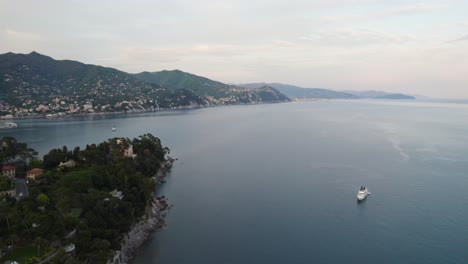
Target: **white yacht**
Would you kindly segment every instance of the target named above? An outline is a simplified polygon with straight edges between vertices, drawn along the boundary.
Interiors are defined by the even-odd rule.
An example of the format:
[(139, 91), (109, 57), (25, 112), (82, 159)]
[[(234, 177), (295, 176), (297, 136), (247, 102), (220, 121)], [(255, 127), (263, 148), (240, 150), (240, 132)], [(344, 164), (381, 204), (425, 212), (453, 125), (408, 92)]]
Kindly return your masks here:
[(13, 122), (1, 122), (0, 124), (0, 128), (16, 128), (17, 126), (17, 124)]
[(365, 186), (361, 186), (360, 190), (358, 191), (357, 196), (358, 201), (361, 201), (365, 199), (370, 193), (366, 187)]
[(116, 132), (117, 131), (117, 127), (114, 125), (112, 129), (112, 132)]

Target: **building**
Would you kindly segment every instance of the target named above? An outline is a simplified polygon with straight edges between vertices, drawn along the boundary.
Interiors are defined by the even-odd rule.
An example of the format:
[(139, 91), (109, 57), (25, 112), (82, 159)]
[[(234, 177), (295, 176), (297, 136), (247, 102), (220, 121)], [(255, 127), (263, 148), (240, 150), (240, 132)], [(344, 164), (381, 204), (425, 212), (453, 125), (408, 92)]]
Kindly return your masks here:
[(3, 166), (2, 169), (2, 175), (9, 178), (15, 178), (16, 174), (16, 168), (14, 166), (6, 165), (8, 166)]
[(113, 191), (108, 194), (110, 194), (114, 197), (118, 198), (118, 199), (122, 200), (124, 196), (122, 192), (122, 191), (113, 190)]
[(43, 169), (39, 168), (34, 168), (28, 171), (27, 172), (27, 178), (30, 179), (35, 179), (35, 177), (43, 173), (44, 171)]
[[(123, 156), (129, 158), (134, 158), (136, 156), (133, 152), (133, 146), (130, 144), (128, 144), (128, 147), (124, 148), (123, 151)], [(124, 140), (122, 139), (117, 139), (117, 143), (118, 145), (122, 145), (124, 144)]]
[(129, 147), (124, 149), (124, 157), (131, 158), (132, 158), (134, 154), (133, 151), (133, 146), (131, 145), (129, 145)]
[(70, 160), (66, 162), (59, 162), (61, 163), (57, 166), (62, 167), (68, 167), (70, 168), (75, 166), (76, 164), (77, 163), (73, 160)]
[(85, 111), (92, 110), (93, 107), (92, 104), (84, 104), (83, 107), (84, 112)]

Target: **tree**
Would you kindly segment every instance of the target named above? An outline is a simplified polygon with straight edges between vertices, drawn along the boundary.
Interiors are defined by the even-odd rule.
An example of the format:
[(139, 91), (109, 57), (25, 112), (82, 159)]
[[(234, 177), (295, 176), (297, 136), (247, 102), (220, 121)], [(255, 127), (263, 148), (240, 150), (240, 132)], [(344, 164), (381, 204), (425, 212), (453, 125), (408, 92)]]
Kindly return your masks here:
[(36, 198), (37, 203), (42, 206), (47, 206), (49, 203), (49, 199), (47, 195), (43, 193), (40, 193)]
[(48, 154), (44, 155), (43, 165), (45, 169), (49, 170), (54, 168), (58, 166), (61, 163), (59, 162), (64, 162), (67, 158), (67, 153), (63, 153), (63, 151), (59, 149), (52, 149)]
[(41, 245), (43, 244), (43, 239), (39, 236), (37, 236), (34, 240), (34, 244), (38, 245), (37, 246), (37, 256), (40, 256), (41, 255), (40, 252)]
[(0, 159), (4, 162), (18, 157), (25, 161), (28, 160), (36, 159), (38, 153), (33, 149), (29, 147), (28, 147), (26, 143), (17, 142), (16, 138), (10, 137), (3, 137), (1, 140), (3, 147), (0, 152)]
[[(135, 139), (122, 139), (121, 143), (114, 139), (98, 144), (89, 145), (83, 150), (76, 148), (72, 150), (65, 147), (51, 150), (44, 158), (43, 163), (36, 159), (29, 160), (29, 165), (25, 160), (21, 160), (24, 168), (40, 167), (49, 170), (40, 176), (43, 180), (38, 184), (30, 185), (29, 197), (17, 201), (13, 198), (0, 195), (0, 237), (4, 239), (3, 243), (21, 238), (21, 241), (29, 241), (29, 246), (46, 247), (49, 242), (61, 239), (72, 230), (76, 230), (74, 237), (66, 238), (76, 244), (76, 256), (69, 258), (69, 263), (83, 262), (87, 260), (98, 263), (107, 261), (111, 251), (119, 249), (122, 235), (130, 229), (133, 224), (145, 214), (146, 207), (150, 202), (155, 183), (152, 178), (158, 171), (169, 149), (162, 147), (159, 138), (146, 134)], [(58, 163), (75, 158), (80, 164), (72, 168), (57, 168)], [(129, 158), (124, 156), (122, 151), (131, 145), (137, 157)], [(13, 152), (11, 148), (5, 151), (0, 150), (0, 157), (10, 158)], [(109, 192), (115, 189), (122, 192), (124, 196), (120, 199), (112, 196)], [(25, 148), (11, 138), (8, 142), (16, 147)], [(63, 263), (64, 258), (59, 257), (54, 260)], [(20, 154), (14, 154), (17, 161)], [(43, 211), (39, 206), (48, 207)]]
[(29, 162), (28, 166), (30, 169), (35, 168), (43, 168), (43, 161), (39, 159), (33, 159)]
[(170, 155), (170, 149), (168, 147), (164, 147), (163, 150), (164, 153), (168, 155), (169, 153)]
[(102, 262), (103, 263), (107, 262), (109, 253), (110, 251), (110, 243), (108, 240), (95, 238), (92, 242), (91, 248), (94, 252), (96, 262), (100, 263)]

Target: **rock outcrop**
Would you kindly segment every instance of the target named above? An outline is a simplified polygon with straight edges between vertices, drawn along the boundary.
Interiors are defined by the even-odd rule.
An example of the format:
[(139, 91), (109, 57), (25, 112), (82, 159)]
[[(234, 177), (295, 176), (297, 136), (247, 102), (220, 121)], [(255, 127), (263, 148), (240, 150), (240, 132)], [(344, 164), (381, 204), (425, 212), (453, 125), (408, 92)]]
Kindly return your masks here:
[[(112, 258), (108, 263), (119, 264), (127, 263), (134, 258), (138, 249), (155, 231), (159, 231), (164, 226), (165, 220), (164, 218), (169, 207), (166, 199), (164, 196), (158, 197), (154, 196), (151, 202), (151, 206), (146, 207), (146, 214), (140, 221), (133, 225), (129, 232), (123, 237), (121, 250), (114, 253)], [(158, 172), (154, 177), (156, 184), (163, 183), (165, 177), (172, 166), (175, 159), (168, 156)]]

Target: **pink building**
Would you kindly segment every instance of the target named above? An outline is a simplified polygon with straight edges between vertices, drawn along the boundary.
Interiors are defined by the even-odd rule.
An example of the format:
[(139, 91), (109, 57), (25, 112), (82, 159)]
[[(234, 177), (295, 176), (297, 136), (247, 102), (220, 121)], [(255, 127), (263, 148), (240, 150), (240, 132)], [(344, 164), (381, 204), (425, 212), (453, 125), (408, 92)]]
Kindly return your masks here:
[(9, 178), (15, 178), (16, 174), (16, 168), (14, 166), (6, 165), (8, 166), (3, 166), (2, 169), (2, 175)]

